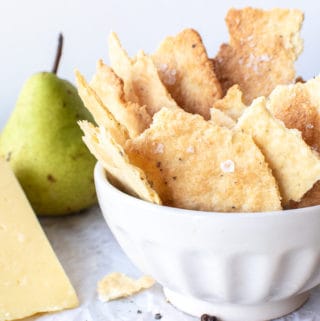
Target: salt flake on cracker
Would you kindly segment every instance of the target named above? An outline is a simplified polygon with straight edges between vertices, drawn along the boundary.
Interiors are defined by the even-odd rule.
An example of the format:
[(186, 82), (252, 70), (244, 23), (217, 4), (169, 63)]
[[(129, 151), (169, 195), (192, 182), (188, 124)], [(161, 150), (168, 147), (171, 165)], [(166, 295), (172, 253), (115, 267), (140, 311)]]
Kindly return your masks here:
[(223, 44), (217, 56), (214, 60), (215, 71), (221, 83), (224, 92), (234, 84), (238, 84), (244, 94), (244, 103), (249, 104), (256, 97), (269, 95), (276, 85), (293, 83), (295, 79), (295, 72), (294, 63), (304, 47), (299, 34), (303, 20), (303, 14), (300, 10), (274, 9), (267, 11), (248, 7), (240, 10), (230, 9), (226, 17), (226, 22), (229, 30), (230, 38), (229, 44)]
[[(126, 142), (126, 150), (132, 163), (139, 167), (144, 168), (146, 174), (154, 183), (153, 187), (159, 194), (164, 204), (176, 207), (199, 210), (229, 212), (255, 212), (281, 209), (280, 198), (277, 184), (262, 154), (249, 135), (213, 125), (206, 121), (199, 115), (194, 115), (181, 110), (172, 110), (164, 108), (154, 115), (153, 122), (150, 127), (140, 135)], [(154, 153), (155, 146), (163, 146), (160, 153)]]
[(102, 279), (98, 283), (97, 290), (100, 301), (105, 302), (112, 300), (128, 297), (141, 291), (147, 289), (151, 287), (155, 284), (155, 280), (148, 276), (143, 276), (137, 280), (133, 279), (122, 273), (114, 272), (107, 275)]
[(221, 98), (221, 88), (213, 69), (212, 63), (208, 57), (200, 36), (194, 29), (187, 29), (173, 37), (167, 37), (153, 55), (153, 59), (157, 67), (162, 81), (165, 85), (172, 96), (180, 107), (191, 113), (197, 113), (209, 120), (209, 110), (217, 99)]
[(238, 119), (237, 127), (250, 134), (263, 153), (273, 172), (277, 180), (283, 200), (283, 204), (287, 206), (290, 200), (300, 201), (304, 194), (312, 187), (314, 183), (320, 179), (320, 159), (302, 139), (301, 134), (298, 130), (286, 128), (280, 120), (275, 119), (266, 107), (266, 99), (263, 97), (255, 99), (251, 106), (247, 108), (243, 115)]
[(129, 133), (130, 137), (135, 137), (146, 129), (152, 121), (150, 116), (147, 111), (145, 106), (140, 106), (139, 104), (125, 100), (123, 81), (116, 75), (112, 69), (99, 60), (97, 66), (96, 72), (90, 84), (102, 102), (104, 106), (107, 106), (110, 111), (120, 123), (126, 127)]

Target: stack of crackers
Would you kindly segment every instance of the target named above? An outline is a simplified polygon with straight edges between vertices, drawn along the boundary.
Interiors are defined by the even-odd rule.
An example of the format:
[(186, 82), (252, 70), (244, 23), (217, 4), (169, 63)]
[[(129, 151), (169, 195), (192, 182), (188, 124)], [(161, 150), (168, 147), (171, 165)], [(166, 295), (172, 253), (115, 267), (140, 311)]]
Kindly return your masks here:
[(99, 60), (97, 70), (89, 84), (78, 71), (76, 75), (79, 93), (84, 103), (94, 117), (97, 125), (84, 121), (79, 123), (84, 133), (84, 142), (105, 168), (109, 178), (114, 184), (129, 193), (149, 202), (187, 209), (223, 212), (257, 212), (309, 206), (320, 204), (320, 77), (305, 82), (296, 80), (294, 64), (304, 46), (299, 34), (303, 20), (303, 13), (298, 10), (276, 9), (268, 11), (250, 8), (232, 9), (227, 14), (226, 21), (230, 35), (229, 44), (223, 44), (215, 58), (209, 58), (200, 36), (194, 29), (187, 29), (175, 36), (167, 37), (152, 55), (140, 51), (132, 59), (123, 48), (116, 34), (112, 32), (109, 38), (110, 67)]

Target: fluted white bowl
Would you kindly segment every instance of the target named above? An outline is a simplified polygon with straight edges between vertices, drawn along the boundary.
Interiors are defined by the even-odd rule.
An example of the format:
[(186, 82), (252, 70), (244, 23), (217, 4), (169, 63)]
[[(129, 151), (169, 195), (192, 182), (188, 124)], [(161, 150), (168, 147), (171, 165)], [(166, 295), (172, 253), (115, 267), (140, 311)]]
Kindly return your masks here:
[(124, 193), (109, 183), (103, 168), (98, 162), (95, 169), (95, 183), (100, 206), (106, 221), (118, 242), (131, 260), (141, 271), (154, 277), (164, 288), (165, 295), (172, 304), (187, 313), (197, 316), (206, 313), (219, 317), (224, 321), (250, 321), (267, 320), (279, 317), (296, 309), (304, 303), (308, 297), (308, 291), (320, 283), (320, 206), (292, 210), (256, 213), (227, 213), (204, 212), (174, 208), (152, 204), (141, 200)]

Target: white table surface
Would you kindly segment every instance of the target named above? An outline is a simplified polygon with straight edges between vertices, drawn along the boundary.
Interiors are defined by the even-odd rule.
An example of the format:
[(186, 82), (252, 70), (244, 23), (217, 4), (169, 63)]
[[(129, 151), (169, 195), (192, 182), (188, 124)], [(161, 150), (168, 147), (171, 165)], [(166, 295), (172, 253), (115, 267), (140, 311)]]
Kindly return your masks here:
[[(80, 300), (80, 306), (72, 310), (28, 318), (23, 321), (153, 321), (155, 313), (160, 313), (162, 317), (161, 321), (195, 321), (200, 319), (191, 317), (177, 310), (166, 301), (163, 295), (161, 287), (158, 283), (152, 288), (129, 298), (103, 303), (98, 300), (96, 290), (97, 281), (110, 272), (122, 272), (133, 277), (139, 277), (141, 274), (128, 259), (115, 240), (103, 218), (99, 207), (96, 206), (85, 212), (75, 215), (57, 218), (41, 218), (40, 221), (54, 249), (76, 290)], [(320, 321), (320, 287), (314, 289), (308, 302), (299, 310), (279, 320), (284, 321)], [(136, 312), (142, 310), (141, 314)]]

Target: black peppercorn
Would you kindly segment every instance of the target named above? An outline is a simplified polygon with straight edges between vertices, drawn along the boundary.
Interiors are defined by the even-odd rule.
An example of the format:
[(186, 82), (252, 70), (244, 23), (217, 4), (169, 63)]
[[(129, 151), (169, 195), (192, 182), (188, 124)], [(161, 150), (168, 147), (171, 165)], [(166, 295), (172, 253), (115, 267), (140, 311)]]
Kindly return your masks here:
[(215, 316), (211, 316), (207, 314), (203, 314), (201, 317), (200, 321), (218, 321), (218, 320)]

